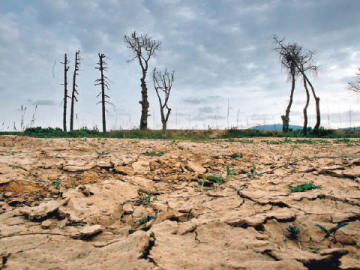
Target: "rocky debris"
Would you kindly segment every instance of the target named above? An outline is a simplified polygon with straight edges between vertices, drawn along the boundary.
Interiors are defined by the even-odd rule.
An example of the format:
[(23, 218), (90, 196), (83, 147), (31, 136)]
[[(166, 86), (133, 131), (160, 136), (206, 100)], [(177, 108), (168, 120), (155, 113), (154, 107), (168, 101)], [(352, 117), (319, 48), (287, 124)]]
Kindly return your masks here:
[(54, 200), (41, 203), (39, 206), (33, 207), (25, 207), (21, 209), (20, 208), (20, 213), (27, 217), (30, 220), (39, 221), (44, 219), (55, 213), (59, 208), (60, 207), (68, 203), (69, 199), (64, 199), (66, 200), (62, 200), (56, 201)]
[(205, 173), (206, 173), (206, 169), (203, 167), (202, 167), (200, 163), (193, 161), (188, 161), (186, 165), (186, 169), (188, 169), (188, 170), (196, 173), (201, 175)]
[(131, 167), (124, 166), (120, 165), (118, 165), (114, 167), (114, 171), (117, 173), (124, 175), (133, 176), (135, 175), (135, 172), (133, 168)]
[(85, 226), (80, 232), (80, 238), (84, 239), (88, 239), (102, 232), (103, 231), (103, 227), (100, 225), (95, 225), (91, 226)]

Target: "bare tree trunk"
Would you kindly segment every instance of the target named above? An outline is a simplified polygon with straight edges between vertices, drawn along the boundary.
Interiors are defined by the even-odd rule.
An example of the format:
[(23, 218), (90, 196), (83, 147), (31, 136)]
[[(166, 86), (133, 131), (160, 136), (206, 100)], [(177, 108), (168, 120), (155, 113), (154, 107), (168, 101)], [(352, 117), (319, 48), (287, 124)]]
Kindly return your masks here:
[(313, 96), (315, 100), (316, 112), (316, 123), (314, 127), (314, 131), (315, 133), (319, 131), (321, 121), (320, 106), (320, 98), (316, 96), (316, 94), (313, 86), (308, 78), (305, 73), (301, 69), (301, 72), (306, 81), (309, 85), (311, 89)]
[(104, 71), (103, 61), (104, 55), (99, 54), (99, 59), (101, 76), (100, 81), (101, 79), (101, 88), (102, 102), (101, 100), (102, 106), (102, 118), (103, 132), (106, 132), (106, 117), (105, 100), (105, 88), (104, 75), (103, 71)]
[(306, 102), (305, 106), (303, 110), (304, 119), (303, 132), (304, 135), (307, 135), (307, 128), (308, 122), (307, 109), (309, 104), (310, 98), (309, 89), (308, 91), (307, 82), (306, 80), (303, 76), (303, 79), (304, 87), (306, 91)]
[(147, 125), (147, 119), (149, 115), (149, 108), (148, 95), (148, 91), (145, 80), (146, 78), (146, 71), (143, 71), (143, 75), (141, 79), (141, 86), (142, 90), (141, 92), (142, 96), (142, 100), (138, 102), (141, 104), (142, 108), (140, 123), (140, 130), (145, 130), (148, 128)]
[(63, 103), (64, 101), (63, 107), (64, 105), (63, 118), (63, 129), (65, 133), (67, 130), (67, 99), (69, 98), (68, 94), (68, 90), (67, 88), (68, 84), (67, 79), (67, 73), (69, 69), (68, 64), (68, 60), (67, 55), (65, 52), (64, 59), (64, 94), (64, 98)]
[(291, 88), (290, 97), (289, 103), (286, 109), (285, 115), (283, 115), (281, 116), (283, 123), (283, 127), (282, 131), (284, 132), (288, 132), (289, 127), (289, 123), (290, 119), (289, 118), (290, 114), (290, 110), (293, 102), (293, 96), (295, 88), (295, 83), (296, 79), (295, 76), (295, 72), (292, 72), (291, 74), (292, 84)]
[(76, 95), (78, 94), (76, 80), (78, 74), (80, 61), (79, 56), (80, 51), (77, 51), (75, 54), (75, 65), (73, 77), (72, 91), (71, 104), (70, 124), (70, 131), (73, 131), (74, 115), (74, 104), (77, 99)]
[(106, 103), (110, 103), (106, 99), (110, 98), (109, 97), (105, 92), (105, 90), (110, 88), (109, 87), (108, 78), (104, 75), (104, 71), (108, 68), (106, 67), (107, 63), (105, 61), (106, 56), (104, 54), (100, 53), (98, 54), (99, 58), (98, 66), (94, 68), (99, 70), (101, 75), (100, 79), (95, 80), (95, 86), (100, 85), (101, 87), (101, 92), (97, 96), (101, 95), (101, 100), (102, 101), (98, 102), (102, 104), (102, 121), (103, 131), (105, 134), (106, 130)]

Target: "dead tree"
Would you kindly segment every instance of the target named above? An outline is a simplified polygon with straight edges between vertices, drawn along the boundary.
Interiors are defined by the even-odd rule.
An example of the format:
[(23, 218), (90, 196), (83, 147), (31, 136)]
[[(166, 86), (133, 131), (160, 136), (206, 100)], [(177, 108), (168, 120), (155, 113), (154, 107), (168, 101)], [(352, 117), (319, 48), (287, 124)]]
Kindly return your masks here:
[[(174, 71), (170, 74), (166, 69), (163, 73), (155, 68), (153, 70), (153, 75), (152, 73), (154, 87), (159, 101), (162, 126), (163, 135), (164, 134), (166, 134), (167, 124), (171, 111), (171, 108), (168, 107), (168, 102), (170, 94), (174, 80)], [(162, 100), (161, 96), (160, 91), (164, 93), (164, 99)], [(167, 110), (165, 113), (165, 109)]]
[(294, 44), (283, 45), (283, 40), (279, 40), (275, 35), (274, 40), (276, 45), (275, 50), (279, 53), (281, 65), (287, 70), (288, 76), (291, 81), (290, 99), (285, 112), (285, 115), (282, 115), (281, 118), (283, 123), (282, 132), (288, 132), (290, 119), (290, 112), (293, 101), (293, 97), (295, 88), (296, 78), (299, 73), (296, 67), (296, 62), (299, 56), (300, 51), (301, 51), (298, 45)]
[(60, 63), (64, 65), (64, 90), (63, 109), (63, 129), (65, 133), (67, 130), (67, 99), (69, 98), (68, 94), (68, 90), (67, 85), (68, 87), (67, 74), (68, 70), (69, 70), (67, 54), (65, 52), (64, 58), (64, 62), (62, 63)]
[[(295, 66), (296, 72), (299, 76), (300, 73), (306, 82), (307, 83), (303, 85), (310, 86), (311, 91), (313, 96), (315, 100), (316, 112), (316, 123), (314, 127), (314, 132), (318, 132), (320, 125), (321, 121), (320, 106), (320, 98), (316, 95), (315, 90), (307, 74), (307, 73), (311, 72), (316, 73), (319, 68), (311, 62), (313, 62), (313, 52), (309, 50), (305, 50), (300, 46), (295, 43), (293, 44), (284, 44), (284, 39), (280, 40), (275, 35), (274, 40), (278, 46), (276, 50), (283, 51), (285, 55), (291, 55), (292, 62)], [(293, 51), (294, 46), (298, 50)], [(307, 110), (307, 105), (306, 108)]]
[(101, 101), (97, 102), (102, 104), (102, 119), (103, 131), (105, 134), (106, 130), (106, 109), (105, 105), (106, 103), (110, 103), (107, 99), (111, 98), (106, 94), (105, 93), (105, 89), (109, 89), (109, 85), (107, 76), (104, 75), (104, 71), (108, 70), (107, 69), (107, 64), (105, 61), (106, 56), (104, 54), (100, 53), (98, 54), (99, 58), (99, 62), (97, 64), (98, 66), (94, 68), (99, 70), (101, 75), (99, 79), (95, 80), (95, 86), (101, 86), (101, 90), (99, 94), (97, 96), (98, 98), (101, 94)]
[(309, 91), (307, 86), (307, 82), (303, 76), (303, 80), (304, 88), (306, 92), (306, 102), (303, 111), (304, 119), (303, 130), (303, 134), (306, 135), (307, 135), (307, 130), (308, 120), (307, 109), (309, 105), (310, 97)]
[(75, 64), (73, 76), (72, 90), (71, 103), (70, 125), (70, 131), (73, 131), (74, 113), (74, 103), (78, 101), (77, 97), (78, 93), (77, 89), (78, 85), (76, 83), (76, 79), (78, 75), (79, 68), (80, 62), (80, 51), (77, 51), (75, 54)]
[(360, 66), (358, 69), (358, 73), (356, 73), (357, 79), (354, 81), (349, 82), (348, 84), (348, 88), (353, 91), (359, 93), (360, 93)]
[(142, 75), (140, 79), (141, 83), (141, 93), (142, 99), (138, 102), (141, 104), (142, 108), (140, 123), (140, 130), (147, 130), (147, 119), (149, 115), (148, 88), (147, 90), (146, 80), (149, 64), (150, 59), (156, 52), (160, 47), (160, 41), (153, 40), (145, 34), (141, 34), (139, 35), (134, 31), (130, 36), (126, 35), (124, 36), (124, 40), (128, 47), (134, 55), (134, 57), (128, 61), (130, 62), (137, 59), (142, 71)]

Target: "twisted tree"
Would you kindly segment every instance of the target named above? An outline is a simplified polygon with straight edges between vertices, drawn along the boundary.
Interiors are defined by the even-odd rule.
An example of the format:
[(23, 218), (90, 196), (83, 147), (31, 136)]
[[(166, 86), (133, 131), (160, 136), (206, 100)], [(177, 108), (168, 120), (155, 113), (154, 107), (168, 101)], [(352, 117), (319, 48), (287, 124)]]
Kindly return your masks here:
[[(164, 135), (166, 134), (167, 124), (171, 111), (171, 108), (168, 107), (168, 102), (170, 94), (174, 80), (174, 72), (173, 70), (170, 74), (165, 68), (165, 72), (158, 71), (155, 67), (153, 70), (153, 75), (152, 73), (154, 87), (159, 101), (161, 118), (162, 126), (162, 130)], [(163, 100), (161, 97), (161, 91), (163, 94)], [(166, 113), (165, 111), (166, 108)]]
[[(314, 132), (318, 131), (320, 127), (321, 118), (320, 109), (320, 98), (316, 94), (314, 87), (309, 79), (307, 73), (311, 72), (316, 73), (319, 68), (313, 64), (313, 52), (309, 50), (304, 50), (302, 47), (295, 43), (291, 44), (284, 44), (284, 39), (280, 39), (274, 36), (274, 40), (277, 45), (275, 49), (279, 52), (282, 65), (286, 67), (291, 75), (293, 74), (296, 76), (301, 74), (303, 78), (305, 90), (308, 92), (307, 86), (310, 86), (311, 91), (313, 96), (315, 100), (316, 112), (316, 123), (314, 127)], [(304, 125), (303, 129), (306, 133), (307, 127), (307, 109), (309, 101), (309, 97), (307, 94), (307, 99), (306, 104), (304, 108)], [(291, 108), (293, 93), (293, 88), (290, 96), (290, 100), (285, 116), (281, 116), (285, 121), (289, 120), (289, 116), (290, 110), (288, 110), (290, 104)], [(284, 123), (288, 125), (288, 122)], [(283, 131), (285, 131), (284, 128), (283, 126)], [(294, 86), (294, 79), (293, 84)]]
[(141, 68), (142, 75), (140, 79), (141, 83), (141, 94), (142, 98), (139, 102), (142, 107), (140, 122), (140, 129), (143, 130), (147, 129), (147, 119), (149, 115), (148, 88), (147, 90), (146, 80), (149, 64), (150, 59), (156, 52), (160, 48), (161, 42), (159, 41), (153, 40), (145, 34), (141, 34), (139, 35), (134, 31), (130, 36), (126, 35), (124, 36), (124, 40), (128, 47), (135, 56), (127, 62), (130, 62), (137, 59), (139, 64)]
[(78, 101), (77, 97), (78, 93), (77, 89), (78, 85), (76, 83), (76, 79), (78, 75), (79, 68), (80, 62), (80, 51), (77, 51), (75, 54), (75, 64), (73, 76), (72, 92), (71, 101), (71, 105), (70, 124), (70, 131), (73, 131), (74, 113), (74, 103)]
[(67, 54), (65, 52), (64, 58), (64, 62), (60, 63), (64, 65), (64, 90), (63, 109), (63, 129), (65, 133), (67, 130), (67, 109), (67, 99), (69, 98), (68, 94), (68, 90), (67, 85), (68, 87), (67, 74), (68, 70), (69, 70)]
[(111, 98), (106, 94), (105, 93), (105, 89), (109, 89), (109, 85), (107, 76), (104, 75), (104, 71), (107, 70), (107, 64), (105, 61), (106, 56), (104, 54), (100, 53), (98, 54), (99, 58), (99, 62), (97, 64), (98, 66), (94, 68), (99, 70), (101, 75), (99, 79), (95, 80), (95, 86), (101, 86), (101, 90), (97, 96), (98, 98), (101, 94), (101, 101), (97, 102), (102, 104), (102, 118), (103, 132), (106, 132), (106, 109), (105, 105), (106, 103), (110, 103), (107, 99)]
[(284, 45), (282, 40), (278, 39), (278, 37), (274, 35), (274, 40), (276, 45), (275, 49), (279, 54), (281, 65), (286, 69), (288, 74), (288, 78), (291, 79), (291, 83), (290, 98), (284, 115), (281, 116), (283, 124), (282, 132), (288, 132), (290, 119), (290, 112), (293, 101), (293, 97), (295, 88), (296, 78), (299, 73), (298, 69), (296, 67), (296, 61), (298, 61), (300, 52), (301, 52), (301, 48), (296, 44), (292, 44)]

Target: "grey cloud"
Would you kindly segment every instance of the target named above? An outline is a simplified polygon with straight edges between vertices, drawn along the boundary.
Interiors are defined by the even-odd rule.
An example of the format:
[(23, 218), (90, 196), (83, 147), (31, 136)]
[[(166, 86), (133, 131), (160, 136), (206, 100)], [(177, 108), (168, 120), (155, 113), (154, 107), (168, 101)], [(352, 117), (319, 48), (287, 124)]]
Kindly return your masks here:
[(58, 104), (52, 100), (44, 99), (34, 100), (34, 101), (30, 99), (28, 101), (29, 105), (47, 106), (55, 106)]

